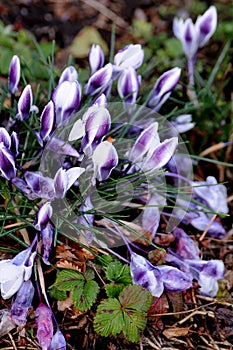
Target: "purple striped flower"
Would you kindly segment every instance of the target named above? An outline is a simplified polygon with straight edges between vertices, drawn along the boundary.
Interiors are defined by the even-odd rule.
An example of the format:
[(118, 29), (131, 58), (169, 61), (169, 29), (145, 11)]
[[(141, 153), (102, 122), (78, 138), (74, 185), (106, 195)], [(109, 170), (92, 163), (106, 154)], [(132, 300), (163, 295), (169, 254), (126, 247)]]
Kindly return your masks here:
[(106, 94), (106, 91), (111, 87), (112, 81), (112, 72), (113, 68), (111, 63), (109, 63), (94, 73), (89, 79), (85, 88), (85, 92), (87, 96), (88, 95), (92, 96), (98, 94), (100, 95), (102, 93)]
[(49, 350), (66, 350), (66, 342), (65, 338), (59, 329), (58, 329), (55, 334), (54, 334), (50, 345)]
[(103, 67), (104, 61), (104, 54), (102, 48), (97, 44), (93, 44), (91, 47), (89, 54), (89, 63), (91, 71), (91, 75), (92, 75), (96, 72)]
[(65, 81), (74, 82), (78, 80), (78, 73), (76, 69), (72, 66), (69, 66), (65, 68), (61, 75), (59, 80), (59, 84), (63, 83)]
[(208, 10), (202, 15), (197, 18), (195, 25), (196, 29), (199, 33), (198, 38), (198, 44), (200, 48), (204, 46), (208, 41), (215, 31), (217, 26), (217, 14), (216, 7), (214, 6), (210, 6)]
[(103, 181), (107, 179), (110, 175), (113, 169), (117, 166), (118, 162), (118, 157), (117, 152), (114, 146), (110, 142), (106, 141), (104, 141), (99, 144), (96, 148), (93, 153), (92, 159), (94, 166), (94, 180), (95, 178), (99, 181)]
[(34, 227), (39, 231), (43, 230), (48, 224), (53, 213), (53, 210), (51, 205), (50, 202), (46, 202), (41, 206), (37, 212), (36, 218), (34, 223)]
[(41, 230), (40, 234), (43, 246), (43, 261), (45, 264), (50, 265), (49, 260), (49, 256), (51, 249), (53, 241), (54, 235), (54, 228), (50, 221), (51, 220), (49, 220), (45, 227), (41, 229)]
[(134, 68), (130, 67), (124, 69), (119, 78), (118, 81), (117, 89), (120, 96), (124, 101), (124, 103), (128, 103), (131, 104), (135, 103), (137, 98), (140, 87), (140, 78), (137, 74)]
[(140, 44), (130, 44), (119, 50), (115, 56), (114, 57), (114, 74), (116, 74), (129, 67), (136, 69), (140, 67), (142, 65), (144, 57), (144, 52)]
[(64, 198), (66, 194), (66, 193), (75, 182), (85, 170), (84, 168), (77, 167), (73, 167), (67, 170), (60, 168), (55, 175), (54, 179), (55, 197), (58, 198)]
[(33, 97), (31, 85), (27, 85), (24, 89), (18, 101), (18, 111), (16, 117), (20, 120), (28, 119), (31, 111), (32, 113), (34, 110), (37, 114), (38, 111), (38, 108), (34, 105), (33, 104)]
[(85, 133), (81, 145), (82, 150), (86, 155), (90, 155), (106, 134), (109, 132), (111, 123), (111, 117), (109, 112), (106, 108), (97, 106), (91, 106), (87, 111), (83, 117), (83, 121), (85, 124)]
[(66, 122), (70, 118), (73, 113), (77, 112), (78, 109), (80, 104), (81, 96), (81, 88), (78, 82), (76, 81), (64, 81), (60, 84), (53, 90), (52, 95), (52, 100), (55, 106), (55, 114), (56, 126), (60, 126)]
[(15, 157), (17, 157), (19, 153), (19, 139), (17, 134), (14, 130), (11, 134), (11, 145), (10, 147), (11, 151)]
[(31, 306), (34, 295), (35, 290), (31, 281), (32, 280), (27, 280), (29, 281), (24, 281), (21, 286), (16, 295), (16, 297), (11, 307), (11, 315), (13, 322), (17, 325), (21, 327), (25, 326), (27, 321), (27, 317), (28, 311)]
[(40, 303), (36, 310), (35, 311), (35, 318), (37, 327), (37, 331), (36, 336), (40, 345), (42, 348), (42, 350), (48, 350), (50, 346), (53, 336), (53, 330), (52, 313), (51, 309), (47, 306), (41, 302)]
[(49, 140), (51, 132), (52, 132), (54, 125), (55, 120), (55, 116), (54, 105), (52, 101), (50, 101), (45, 107), (42, 112), (40, 119), (41, 128), (40, 131), (40, 138), (45, 142)]
[(14, 157), (11, 151), (5, 146), (3, 142), (0, 142), (0, 174), (8, 180), (9, 180), (13, 179), (16, 175), (16, 169), (15, 164)]
[(3, 143), (6, 148), (10, 149), (11, 145), (11, 138), (8, 132), (4, 127), (0, 127), (0, 143)]
[(11, 94), (14, 95), (17, 93), (19, 85), (20, 77), (20, 71), (21, 69), (20, 64), (20, 60), (18, 56), (16, 55), (14, 55), (10, 63), (8, 78), (8, 89)]
[(27, 185), (37, 197), (38, 198), (42, 198), (50, 200), (53, 200), (55, 196), (54, 183), (53, 179), (49, 177), (45, 177), (41, 172), (31, 172), (27, 171), (24, 176)]
[(175, 87), (180, 79), (181, 69), (177, 67), (174, 68), (162, 74), (156, 82), (156, 83), (153, 89), (153, 92), (148, 102), (148, 107), (153, 108), (154, 111), (159, 111), (159, 110), (164, 103), (169, 97), (172, 91)]

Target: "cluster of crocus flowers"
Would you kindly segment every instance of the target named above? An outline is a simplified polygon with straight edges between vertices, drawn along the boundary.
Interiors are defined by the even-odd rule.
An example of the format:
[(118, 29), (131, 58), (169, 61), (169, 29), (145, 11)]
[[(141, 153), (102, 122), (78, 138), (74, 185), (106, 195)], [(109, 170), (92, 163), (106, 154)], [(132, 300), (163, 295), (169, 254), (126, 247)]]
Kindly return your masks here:
[(205, 45), (216, 30), (217, 22), (217, 12), (215, 6), (211, 6), (203, 15), (199, 16), (194, 24), (191, 18), (184, 20), (181, 18), (175, 18), (173, 24), (173, 30), (176, 37), (181, 41), (184, 52), (188, 60), (189, 83), (192, 88), (194, 85), (194, 66), (196, 61), (199, 48), (201, 48)]

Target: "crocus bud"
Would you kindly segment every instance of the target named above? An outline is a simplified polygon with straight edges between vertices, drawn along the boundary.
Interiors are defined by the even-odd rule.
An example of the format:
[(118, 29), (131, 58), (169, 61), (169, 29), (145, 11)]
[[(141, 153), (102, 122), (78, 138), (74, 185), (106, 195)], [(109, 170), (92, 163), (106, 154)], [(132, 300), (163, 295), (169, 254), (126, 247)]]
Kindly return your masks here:
[(0, 142), (0, 174), (8, 180), (13, 179), (16, 175), (16, 170), (14, 158), (12, 153), (9, 149), (4, 146), (3, 142)]
[(109, 63), (94, 73), (89, 79), (87, 84), (85, 88), (85, 91), (86, 95), (90, 95), (91, 96), (105, 92), (111, 85), (112, 81), (112, 65), (113, 64)]
[(14, 130), (11, 134), (11, 145), (10, 147), (11, 151), (15, 157), (18, 156), (19, 152), (19, 139), (17, 134)]
[(101, 107), (103, 107), (107, 108), (107, 100), (106, 95), (102, 93), (92, 104), (93, 105)]
[(92, 160), (93, 160), (94, 168), (94, 178), (95, 178), (99, 181), (103, 181), (107, 179), (110, 175), (112, 171), (116, 166), (118, 163), (118, 157), (117, 152), (114, 146), (110, 142), (106, 141), (104, 141), (97, 146), (93, 153)]
[(124, 69), (119, 78), (117, 88), (118, 88), (118, 92), (121, 98), (124, 99), (124, 102), (132, 104), (135, 103), (137, 98), (140, 86), (140, 78), (137, 74), (134, 68), (130, 67), (129, 67), (125, 69)]
[(185, 21), (182, 19), (175, 18), (173, 22), (173, 31), (175, 36), (181, 41), (184, 52), (186, 56), (190, 59), (192, 59), (197, 54), (198, 48), (198, 34), (192, 21), (190, 18), (186, 19)]
[(89, 54), (89, 63), (91, 71), (91, 75), (92, 75), (99, 70), (99, 69), (103, 67), (104, 61), (104, 54), (102, 49), (99, 45), (95, 44), (94, 43), (91, 47)]
[(59, 329), (58, 329), (56, 333), (54, 334), (50, 345), (49, 350), (66, 350), (66, 342), (65, 338)]
[(36, 336), (40, 345), (42, 348), (42, 350), (48, 350), (52, 340), (53, 336), (53, 330), (52, 313), (51, 309), (47, 306), (41, 302), (35, 311), (35, 318), (37, 326), (37, 332)]
[(43, 260), (45, 264), (50, 265), (49, 260), (49, 256), (51, 249), (53, 241), (54, 235), (54, 228), (50, 221), (48, 221), (47, 225), (41, 230), (40, 234), (43, 246)]
[(29, 118), (30, 112), (35, 111), (36, 113), (38, 112), (38, 108), (32, 104), (33, 102), (33, 98), (31, 85), (27, 85), (24, 89), (18, 101), (18, 112), (16, 116), (21, 121)]
[(90, 155), (99, 142), (100, 143), (103, 137), (109, 132), (111, 123), (111, 117), (109, 112), (105, 107), (91, 106), (88, 110), (83, 117), (85, 124), (85, 132), (84, 136), (82, 140), (81, 147), (85, 154)]
[(217, 11), (215, 6), (210, 6), (208, 10), (202, 15), (197, 18), (195, 25), (196, 30), (198, 33), (198, 45), (200, 48), (204, 46), (208, 41), (215, 31), (216, 30), (217, 22)]
[(9, 69), (8, 82), (8, 88), (9, 92), (13, 95), (18, 91), (19, 82), (20, 78), (20, 60), (18, 56), (16, 55), (15, 54), (12, 58)]
[(143, 62), (144, 56), (144, 52), (140, 44), (131, 44), (126, 46), (117, 52), (117, 53), (114, 57), (114, 70), (118, 71), (126, 68), (131, 67), (135, 69), (139, 68)]
[(177, 67), (174, 68), (162, 74), (156, 82), (156, 83), (153, 89), (153, 92), (148, 102), (148, 107), (153, 108), (154, 111), (158, 111), (161, 107), (164, 102), (168, 99), (172, 91), (175, 87), (180, 79), (181, 69)]
[(136, 140), (128, 156), (129, 160), (135, 163), (141, 160), (142, 160), (143, 156), (153, 147), (153, 148), (160, 144), (160, 140), (158, 132), (158, 123), (154, 122), (145, 129), (144, 129)]
[(8, 132), (4, 127), (0, 127), (0, 143), (3, 143), (6, 148), (10, 149), (11, 145), (11, 138)]
[(174, 126), (178, 133), (181, 133), (186, 132), (193, 128), (195, 125), (196, 124), (192, 122), (192, 115), (190, 114), (184, 114), (182, 115), (178, 115), (180, 116), (176, 117), (175, 121), (174, 121), (170, 123)]
[(78, 109), (80, 104), (81, 96), (81, 88), (78, 82), (76, 81), (64, 81), (60, 84), (53, 90), (52, 95), (52, 100), (55, 106), (56, 126), (60, 126), (63, 124), (70, 118), (73, 113), (77, 112)]
[(67, 170), (60, 168), (57, 172), (54, 178), (54, 182), (55, 194), (56, 198), (64, 198), (68, 190), (74, 183), (85, 170), (86, 169), (78, 167), (74, 167)]
[(50, 202), (47, 202), (41, 206), (38, 211), (36, 217), (36, 219), (34, 223), (34, 227), (39, 231), (40, 231), (45, 228), (49, 221), (52, 216), (53, 212), (52, 206), (51, 206)]
[(78, 80), (78, 73), (76, 69), (72, 66), (69, 66), (65, 68), (61, 75), (59, 80), (59, 84), (63, 83), (65, 81), (73, 82)]
[(46, 142), (49, 138), (52, 131), (54, 125), (55, 115), (54, 109), (54, 105), (52, 101), (50, 101), (45, 107), (42, 112), (40, 119), (41, 128), (40, 131), (40, 138), (44, 141)]
[(163, 167), (163, 166), (167, 164), (170, 159), (173, 155), (177, 147), (178, 143), (178, 138), (176, 137), (172, 137), (174, 138), (167, 139), (155, 147), (155, 149), (150, 152), (144, 161), (143, 161), (141, 166), (142, 170), (147, 171), (156, 170)]
[(28, 311), (31, 306), (34, 294), (34, 288), (32, 283), (30, 279), (27, 281), (23, 282), (20, 288), (17, 293), (16, 297), (11, 307), (11, 314), (13, 322), (17, 325), (22, 327), (26, 325)]

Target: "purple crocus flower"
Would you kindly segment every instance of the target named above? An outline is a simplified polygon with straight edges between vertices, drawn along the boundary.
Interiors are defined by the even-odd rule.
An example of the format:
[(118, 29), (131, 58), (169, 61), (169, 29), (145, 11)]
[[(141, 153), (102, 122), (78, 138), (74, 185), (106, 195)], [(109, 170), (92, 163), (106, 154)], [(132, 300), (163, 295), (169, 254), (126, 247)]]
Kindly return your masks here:
[(144, 52), (140, 44), (130, 44), (119, 50), (115, 56), (114, 57), (114, 67), (113, 65), (114, 72), (114, 76), (117, 77), (122, 71), (123, 70), (130, 67), (136, 69), (140, 67), (142, 65), (144, 57)]
[(160, 215), (161, 211), (166, 204), (166, 198), (155, 192), (154, 192), (146, 205), (142, 215), (142, 228), (147, 231), (152, 232), (154, 238), (156, 234), (160, 221)]
[(96, 179), (99, 181), (103, 181), (107, 179), (110, 175), (113, 169), (117, 166), (118, 162), (118, 157), (117, 152), (114, 146), (110, 142), (106, 141), (104, 141), (99, 144), (95, 149), (92, 156), (92, 160), (94, 165), (94, 171), (93, 180)]
[(4, 127), (0, 127), (0, 143), (4, 143), (3, 144), (6, 148), (10, 149), (11, 145), (11, 137), (8, 132)]
[(177, 67), (174, 68), (162, 74), (156, 82), (156, 83), (153, 89), (153, 92), (148, 102), (147, 106), (151, 108), (155, 111), (159, 111), (159, 110), (164, 103), (169, 97), (172, 91), (175, 87), (180, 79), (181, 69)]
[(66, 342), (65, 338), (60, 330), (59, 328), (54, 335), (51, 342), (49, 348), (49, 350), (66, 350)]
[(51, 202), (46, 202), (41, 206), (37, 212), (36, 218), (34, 223), (34, 227), (39, 231), (40, 231), (46, 227), (49, 222), (51, 217), (52, 217), (53, 211), (52, 207), (50, 203)]
[(53, 200), (55, 196), (54, 182), (52, 178), (43, 176), (44, 175), (40, 172), (31, 172), (27, 171), (24, 175), (25, 180), (27, 185), (37, 197), (38, 198), (42, 198), (50, 200)]
[(118, 84), (117, 86), (118, 92), (121, 98), (124, 99), (124, 103), (128, 103), (131, 104), (135, 103), (137, 98), (140, 86), (140, 78), (137, 74), (134, 68), (130, 67), (128, 67), (123, 70), (118, 80)]
[(47, 224), (43, 229), (42, 227), (40, 234), (43, 246), (43, 257), (42, 257), (45, 264), (50, 265), (49, 260), (49, 256), (51, 249), (53, 241), (54, 235), (54, 228), (50, 221), (50, 219)]
[(78, 167), (73, 167), (67, 170), (60, 168), (55, 175), (54, 179), (55, 197), (58, 198), (64, 198), (66, 194), (66, 193), (75, 182), (81, 175), (85, 170), (84, 168)]
[(176, 240), (176, 253), (181, 257), (184, 259), (199, 259), (200, 253), (197, 243), (192, 240), (183, 229), (179, 228), (175, 228), (173, 231), (173, 235), (175, 236)]
[(16, 169), (15, 164), (14, 157), (11, 151), (5, 146), (3, 142), (0, 142), (0, 174), (8, 180), (9, 180), (13, 179), (16, 175)]
[[(58, 136), (54, 136), (49, 139), (46, 145), (47, 149), (59, 155), (65, 155), (78, 158), (80, 156), (77, 150), (73, 147), (66, 141), (62, 139), (57, 137)], [(69, 141), (71, 141), (70, 138)]]
[(31, 85), (27, 85), (24, 89), (18, 101), (18, 111), (16, 117), (20, 120), (28, 119), (31, 111), (32, 113), (34, 110), (37, 114), (38, 111), (38, 108), (34, 105), (33, 104), (33, 97)]
[(30, 280), (33, 265), (36, 253), (36, 252), (32, 253), (32, 249), (34, 242), (30, 247), (16, 255), (13, 259), (1, 260), (0, 263), (0, 280), (1, 294), (3, 299), (7, 299), (12, 297), (19, 289), (24, 281)]
[(31, 306), (35, 290), (31, 281), (32, 280), (28, 280), (28, 281), (23, 282), (21, 286), (16, 295), (16, 297), (11, 307), (11, 315), (13, 322), (17, 325), (21, 327), (25, 326), (25, 325), (27, 321), (27, 317), (28, 311)]
[(102, 48), (97, 44), (93, 44), (91, 47), (89, 54), (89, 63), (91, 71), (91, 75), (92, 75), (96, 72), (103, 67), (104, 61), (104, 54)]
[(157, 267), (161, 274), (164, 287), (167, 292), (179, 292), (183, 291), (192, 287), (192, 275), (189, 273), (184, 272), (175, 267), (170, 266), (166, 265), (159, 265)]
[(194, 121), (193, 123), (192, 120), (192, 115), (190, 114), (183, 114), (185, 115), (180, 115), (177, 117), (176, 117), (175, 121), (173, 121), (170, 123), (174, 126), (178, 133), (181, 133), (186, 132), (192, 129), (195, 125)]
[(113, 68), (111, 63), (108, 63), (102, 68), (95, 72), (89, 79), (85, 88), (85, 92), (87, 96), (88, 95), (93, 96), (93, 95), (105, 93), (111, 87), (112, 81), (112, 72)]
[(195, 25), (196, 29), (199, 33), (198, 38), (198, 42), (199, 48), (203, 47), (209, 40), (215, 31), (217, 26), (217, 14), (216, 7), (214, 6), (210, 6), (205, 13), (197, 18)]
[(35, 311), (35, 318), (37, 326), (37, 332), (36, 336), (40, 345), (42, 348), (42, 350), (49, 350), (50, 345), (53, 337), (53, 330), (52, 313), (51, 309), (47, 306), (41, 302), (40, 303), (36, 310)]
[(72, 66), (69, 66), (65, 68), (61, 75), (59, 80), (59, 84), (63, 83), (65, 81), (74, 82), (78, 80), (78, 73), (76, 69)]
[(85, 133), (81, 143), (82, 150), (86, 155), (90, 155), (98, 144), (99, 144), (105, 135), (109, 132), (111, 123), (111, 117), (109, 112), (105, 107), (91, 106), (88, 110), (83, 117), (83, 121), (85, 124)]
[(45, 107), (42, 112), (40, 119), (41, 128), (40, 131), (40, 137), (43, 142), (45, 142), (49, 140), (51, 132), (52, 132), (54, 125), (55, 120), (55, 116), (54, 105), (52, 101), (50, 101)]
[(55, 106), (55, 115), (56, 127), (60, 126), (66, 122), (70, 118), (73, 113), (77, 112), (78, 109), (80, 104), (81, 96), (81, 88), (78, 82), (76, 81), (64, 81), (60, 84), (53, 90), (52, 95), (52, 100)]
[(20, 64), (20, 60), (18, 56), (16, 55), (14, 55), (10, 63), (8, 78), (8, 89), (11, 94), (14, 95), (17, 93), (19, 85), (20, 77), (20, 69), (21, 71)]

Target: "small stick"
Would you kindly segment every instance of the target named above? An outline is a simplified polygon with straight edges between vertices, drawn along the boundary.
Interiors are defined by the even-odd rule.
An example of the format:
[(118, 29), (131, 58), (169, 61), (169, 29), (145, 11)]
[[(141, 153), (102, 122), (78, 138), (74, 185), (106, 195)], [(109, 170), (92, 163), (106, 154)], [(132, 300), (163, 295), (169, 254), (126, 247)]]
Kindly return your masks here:
[(14, 349), (15, 350), (17, 350), (17, 348), (14, 340), (11, 334), (12, 333), (8, 333), (8, 335), (11, 341), (12, 345)]
[(215, 213), (211, 219), (206, 228), (202, 234), (199, 239), (199, 242), (201, 242), (205, 237), (210, 227), (215, 219), (216, 219), (217, 215)]

